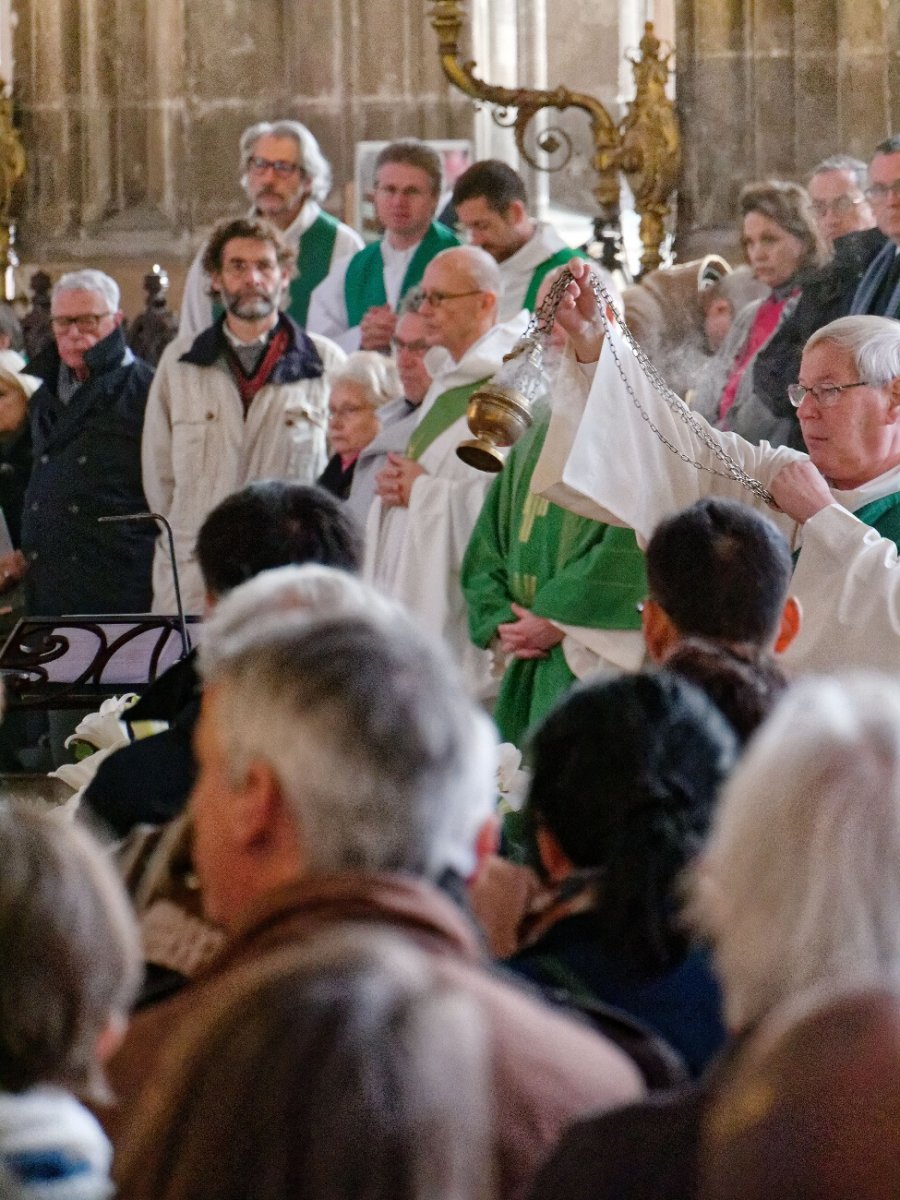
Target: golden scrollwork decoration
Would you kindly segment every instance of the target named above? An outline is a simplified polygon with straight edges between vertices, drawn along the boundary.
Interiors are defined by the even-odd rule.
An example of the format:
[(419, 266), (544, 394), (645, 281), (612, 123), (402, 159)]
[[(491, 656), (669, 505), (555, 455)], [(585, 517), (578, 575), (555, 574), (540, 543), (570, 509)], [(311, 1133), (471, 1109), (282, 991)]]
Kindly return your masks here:
[(536, 148), (552, 159), (562, 150), (562, 156), (549, 165), (536, 157), (527, 144), (527, 130), (538, 113), (547, 109), (579, 109), (587, 113), (593, 144), (592, 164), (596, 177), (593, 193), (598, 211), (595, 227), (618, 230), (620, 215), (620, 173), (627, 177), (641, 222), (642, 269), (649, 272), (660, 264), (669, 200), (677, 182), (680, 165), (680, 141), (674, 107), (665, 92), (674, 51), (664, 49), (648, 21), (636, 57), (631, 58), (637, 91), (622, 121), (618, 125), (601, 102), (593, 96), (561, 86), (554, 89), (511, 88), (490, 84), (476, 76), (476, 62), (461, 57), (460, 40), (465, 20), (465, 6), (458, 0), (435, 0), (429, 18), (438, 38), (441, 66), (450, 83), (476, 102), (494, 105), (494, 121), (513, 129), (517, 150), (532, 167), (543, 171), (563, 169), (574, 150), (568, 132), (557, 127), (546, 128), (535, 137)]
[(5, 276), (6, 269), (16, 264), (17, 260), (13, 249), (14, 227), (12, 220), (12, 205), (15, 186), (24, 176), (26, 168), (26, 157), (18, 131), (14, 124), (12, 100), (8, 93), (8, 86), (0, 79), (0, 277)]

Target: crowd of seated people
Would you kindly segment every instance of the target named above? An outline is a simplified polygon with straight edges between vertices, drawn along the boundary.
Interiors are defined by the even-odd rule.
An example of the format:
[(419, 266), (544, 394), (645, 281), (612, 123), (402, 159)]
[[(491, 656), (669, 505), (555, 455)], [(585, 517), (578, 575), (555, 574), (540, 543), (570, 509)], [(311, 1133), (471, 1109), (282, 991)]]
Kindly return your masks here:
[[(449, 1200), (883, 1195), (893, 1167), (900, 935), (900, 531), (900, 137), (879, 144), (869, 165), (836, 154), (799, 181), (751, 182), (737, 201), (747, 270), (713, 257), (663, 270), (627, 291), (530, 213), (524, 181), (497, 159), (475, 164), (455, 182), (456, 230), (435, 219), (443, 184), (440, 156), (416, 138), (389, 142), (375, 162), (374, 204), (383, 235), (368, 244), (325, 210), (331, 171), (313, 136), (295, 120), (252, 125), (239, 140), (240, 175), (251, 209), (211, 230), (191, 269), (180, 330), (154, 372), (127, 347), (117, 283), (89, 267), (58, 279), (51, 296), (52, 343), (30, 361), (0, 347), (0, 498), (12, 542), (0, 570), (8, 601), (35, 615), (173, 612), (177, 590), (200, 622), (196, 648), (148, 685), (122, 721), (129, 743), (105, 758), (76, 809), (36, 811), (0, 797), (0, 1193), (16, 1200), (222, 1197)], [(531, 427), (494, 478), (457, 458), (472, 396), (498, 372), (562, 270), (568, 268)], [(633, 316), (651, 361), (694, 405), (683, 407), (623, 349), (622, 313)], [(518, 801), (497, 772), (502, 737), (520, 765)], [(149, 521), (97, 522), (152, 511), (170, 523), (174, 549)], [(597, 300), (597, 277), (620, 311)]]

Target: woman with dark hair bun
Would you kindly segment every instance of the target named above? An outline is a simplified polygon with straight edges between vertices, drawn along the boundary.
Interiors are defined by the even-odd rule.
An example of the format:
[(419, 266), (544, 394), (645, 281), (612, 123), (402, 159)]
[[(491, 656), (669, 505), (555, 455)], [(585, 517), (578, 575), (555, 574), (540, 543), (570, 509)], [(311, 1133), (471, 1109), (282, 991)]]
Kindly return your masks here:
[(544, 877), (558, 888), (557, 900), (541, 918), (530, 942), (506, 964), (546, 989), (565, 991), (576, 1004), (594, 1000), (621, 1009), (654, 1030), (682, 1055), (692, 1075), (699, 1073), (724, 1039), (719, 990), (705, 949), (693, 946), (678, 919), (681, 879), (704, 840), (717, 793), (736, 757), (736, 738), (722, 715), (697, 687), (664, 671), (590, 682), (572, 689), (543, 722), (532, 739), (533, 775), (526, 807), (530, 837)]

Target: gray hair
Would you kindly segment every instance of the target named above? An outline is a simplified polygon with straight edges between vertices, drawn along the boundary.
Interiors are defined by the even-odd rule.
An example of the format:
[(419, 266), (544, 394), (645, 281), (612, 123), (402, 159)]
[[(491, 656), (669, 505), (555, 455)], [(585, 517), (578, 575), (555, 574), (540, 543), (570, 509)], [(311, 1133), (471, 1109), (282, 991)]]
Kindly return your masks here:
[(823, 982), (853, 986), (883, 979), (900, 984), (900, 684), (886, 677), (856, 674), (840, 678), (809, 678), (790, 689), (756, 737), (725, 788), (697, 874), (690, 914), (696, 926), (713, 938), (717, 969), (723, 985), (727, 1023), (734, 1031), (748, 1028), (778, 1004), (790, 1001)]
[(51, 304), (61, 292), (88, 291), (101, 295), (112, 313), (118, 313), (120, 306), (120, 290), (116, 281), (102, 271), (87, 268), (67, 273), (60, 277), (53, 287), (51, 295)]
[(221, 730), (227, 768), (237, 787), (253, 762), (265, 762), (272, 771), (295, 820), (313, 871), (400, 871), (437, 881), (450, 870), (466, 878), (474, 871), (476, 834), (492, 812), (496, 793), (496, 742), (491, 723), (466, 695), (449, 656), (398, 610), (388, 620), (372, 615), (313, 621), (283, 617), (201, 660), (205, 682), (215, 685), (211, 717)]
[(502, 293), (503, 285), (500, 269), (496, 261), (488, 252), (477, 246), (469, 245), (449, 248), (436, 255), (431, 261), (433, 263), (445, 261), (462, 271), (471, 279), (472, 284), (482, 291), (499, 297)]
[(328, 381), (331, 388), (340, 382), (347, 382), (359, 385), (364, 391), (367, 401), (375, 408), (400, 397), (403, 392), (396, 366), (393, 360), (376, 351), (364, 351), (360, 350), (350, 354), (344, 363), (338, 366), (329, 374)]
[(872, 315), (855, 315), (840, 318), (821, 327), (807, 341), (804, 349), (809, 350), (823, 342), (828, 342), (851, 353), (860, 378), (876, 386), (881, 386), (900, 376), (900, 324), (894, 319)]
[(310, 193), (313, 199), (320, 202), (326, 198), (331, 190), (332, 176), (330, 164), (323, 155), (316, 139), (307, 127), (298, 121), (284, 119), (273, 122), (259, 122), (245, 129), (241, 136), (239, 145), (241, 180), (242, 186), (246, 186), (246, 175), (248, 162), (257, 141), (264, 136), (293, 139), (298, 147), (298, 164), (310, 182)]
[(239, 649), (249, 632), (255, 636), (270, 626), (277, 627), (288, 616), (313, 620), (326, 617), (373, 614), (387, 620), (401, 611), (398, 606), (347, 571), (319, 564), (307, 564), (302, 566), (289, 565), (264, 571), (236, 587), (220, 600), (206, 623), (199, 652), (203, 671), (213, 673)]
[(808, 178), (810, 182), (815, 176), (831, 172), (846, 172), (851, 175), (856, 186), (862, 191), (866, 187), (868, 167), (866, 163), (855, 157), (845, 154), (837, 154), (827, 158), (819, 163), (811, 170)]

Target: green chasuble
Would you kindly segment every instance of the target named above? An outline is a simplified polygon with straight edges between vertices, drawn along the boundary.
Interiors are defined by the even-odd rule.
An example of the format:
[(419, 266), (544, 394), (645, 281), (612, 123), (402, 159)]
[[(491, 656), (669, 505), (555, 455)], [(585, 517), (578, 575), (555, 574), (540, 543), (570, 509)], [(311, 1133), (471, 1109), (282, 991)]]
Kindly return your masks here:
[(585, 250), (564, 247), (536, 267), (532, 275), (523, 303), (523, 307), (531, 312), (535, 310), (538, 291), (546, 275), (556, 268), (564, 265), (573, 257), (582, 258), (588, 261), (593, 261)]
[[(381, 240), (377, 240), (355, 254), (349, 263), (345, 279), (344, 295), (350, 329), (357, 326), (368, 308), (385, 305), (387, 301), (384, 285)], [(440, 251), (461, 245), (460, 241), (452, 231), (438, 222), (432, 221), (422, 241), (417, 248), (410, 262), (402, 282), (399, 300), (403, 298), (409, 290), (420, 283), (426, 266)]]
[[(558, 507), (530, 492), (531, 479), (545, 439), (548, 424), (545, 419), (527, 431), (509, 454), (504, 469), (491, 486), (463, 560), (461, 580), (469, 611), (470, 634), (475, 645), (486, 647), (494, 637), (499, 624), (515, 620), (510, 606), (513, 601), (542, 617), (577, 626), (623, 630), (640, 629), (637, 605), (647, 594), (644, 559), (632, 531), (595, 522)], [(527, 660), (511, 659), (504, 675), (493, 715), (503, 739), (522, 747), (527, 732), (574, 681), (560, 645), (555, 645), (545, 659)]]
[(289, 291), (290, 299), (286, 312), (305, 329), (311, 293), (329, 272), (339, 224), (336, 218), (323, 211), (301, 237), (298, 250), (296, 275), (290, 282)]

